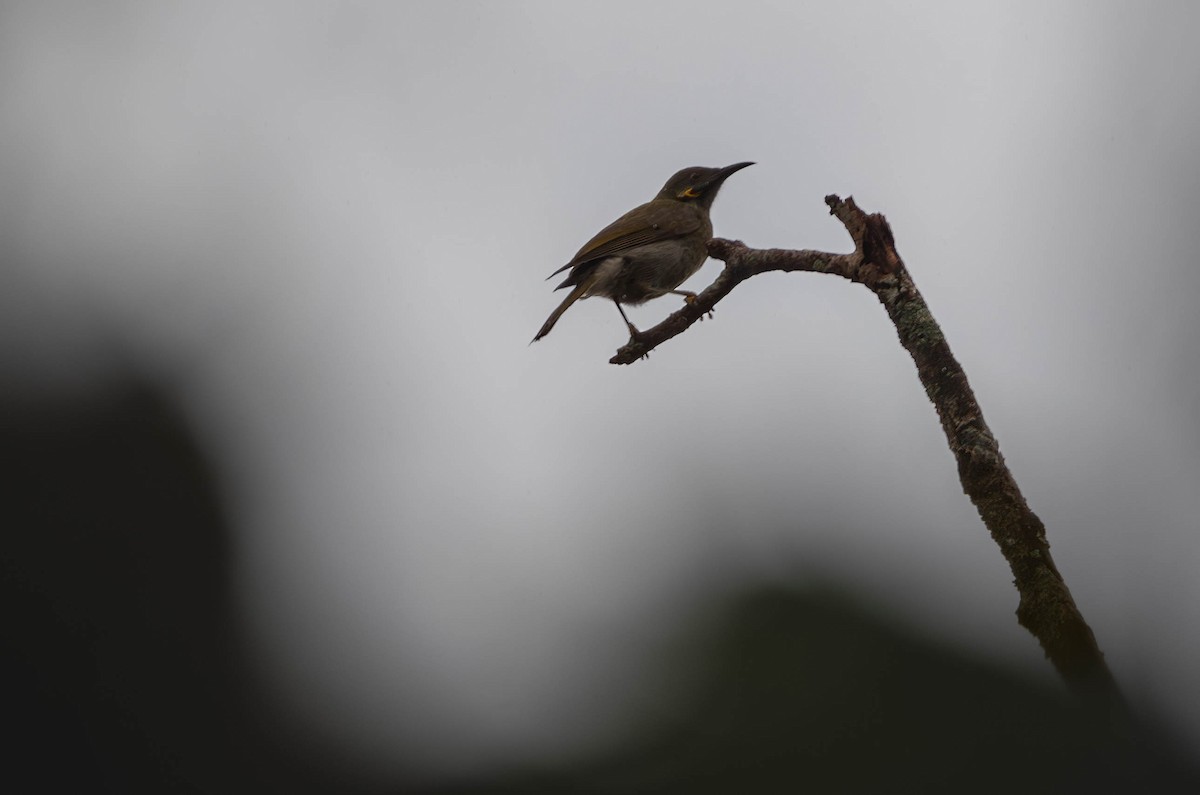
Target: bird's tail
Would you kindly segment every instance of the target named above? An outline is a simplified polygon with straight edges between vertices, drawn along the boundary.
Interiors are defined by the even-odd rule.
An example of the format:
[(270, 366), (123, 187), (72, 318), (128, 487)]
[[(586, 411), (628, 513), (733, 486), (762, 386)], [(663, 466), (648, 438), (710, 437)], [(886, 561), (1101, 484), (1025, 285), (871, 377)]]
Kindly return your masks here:
[(596, 281), (595, 275), (591, 278), (586, 278), (570, 292), (562, 302), (551, 314), (531, 342), (535, 342), (547, 335), (554, 326), (560, 317), (575, 301), (584, 296)]

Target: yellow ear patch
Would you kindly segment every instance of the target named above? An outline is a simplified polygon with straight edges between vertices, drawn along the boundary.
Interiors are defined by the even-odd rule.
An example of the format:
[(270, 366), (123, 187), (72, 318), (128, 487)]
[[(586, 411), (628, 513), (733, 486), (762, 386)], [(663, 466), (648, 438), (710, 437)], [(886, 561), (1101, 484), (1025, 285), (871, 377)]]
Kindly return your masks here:
[(697, 198), (701, 195), (693, 187), (688, 187), (681, 193), (681, 197), (692, 198)]

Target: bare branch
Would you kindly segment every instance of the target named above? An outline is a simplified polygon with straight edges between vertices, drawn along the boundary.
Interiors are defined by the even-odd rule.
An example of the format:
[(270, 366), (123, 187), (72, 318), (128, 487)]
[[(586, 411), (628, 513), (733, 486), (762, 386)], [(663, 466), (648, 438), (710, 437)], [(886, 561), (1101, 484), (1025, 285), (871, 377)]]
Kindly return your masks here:
[(815, 251), (755, 250), (737, 241), (718, 239), (709, 242), (710, 255), (727, 263), (723, 271), (693, 302), (621, 347), (610, 362), (627, 365), (648, 354), (654, 347), (686, 330), (747, 277), (770, 271), (811, 271), (835, 274), (868, 287), (878, 297), (895, 326), (901, 343), (914, 359), (920, 379), (939, 416), (964, 489), (1011, 567), (1020, 598), (1017, 614), (1019, 622), (1037, 638), (1048, 658), (1068, 683), (1078, 688), (1104, 693), (1120, 704), (1118, 690), (1091, 630), (1083, 618), (1051, 556), (1043, 524), (1027, 504), (1001, 454), (962, 369), (895, 248), (893, 234), (883, 214), (865, 214), (852, 200), (828, 195), (826, 203), (848, 231), (856, 249), (851, 254), (837, 254)]

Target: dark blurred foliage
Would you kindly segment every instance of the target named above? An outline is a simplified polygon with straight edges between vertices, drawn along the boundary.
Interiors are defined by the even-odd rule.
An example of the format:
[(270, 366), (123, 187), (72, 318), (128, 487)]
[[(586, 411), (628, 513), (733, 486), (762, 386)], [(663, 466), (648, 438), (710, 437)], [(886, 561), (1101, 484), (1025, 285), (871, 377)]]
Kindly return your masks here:
[[(303, 755), (279, 733), (244, 667), (229, 590), (230, 532), (214, 487), (213, 473), (169, 392), (134, 376), (72, 401), (5, 395), (0, 430), (4, 538), (1, 595), (5, 792), (215, 793), (354, 793), (368, 788), (335, 760)], [(588, 758), (450, 787), (392, 785), (391, 792), (459, 793), (1022, 792), (1198, 792), (1200, 781), (1164, 741), (1049, 688), (909, 635), (835, 590), (762, 589), (732, 600), (700, 627), (679, 629), (675, 655), (661, 663), (660, 675), (682, 683), (682, 697), (632, 717), (625, 740)]]
[(239, 653), (228, 584), (231, 535), (216, 495), (212, 473), (174, 403), (151, 382), (131, 376), (72, 400), (0, 389), (0, 481), (3, 485), (3, 547), (0, 568), (0, 608), (4, 629), (0, 658), (5, 735), (2, 789), (8, 792), (234, 793), (331, 791), (312, 782), (321, 778), (286, 756), (264, 729)]
[[(742, 793), (1057, 793), (1198, 792), (1200, 780), (1163, 736), (1110, 714), (1105, 705), (1083, 703), (1059, 689), (1033, 683), (997, 667), (904, 633), (834, 589), (765, 589), (739, 597), (711, 629), (710, 643), (695, 649), (690, 666), (700, 669), (698, 683), (672, 720), (648, 731), (634, 726), (624, 747), (562, 772), (528, 774), (438, 793)], [(684, 672), (690, 665), (678, 660), (672, 669)]]

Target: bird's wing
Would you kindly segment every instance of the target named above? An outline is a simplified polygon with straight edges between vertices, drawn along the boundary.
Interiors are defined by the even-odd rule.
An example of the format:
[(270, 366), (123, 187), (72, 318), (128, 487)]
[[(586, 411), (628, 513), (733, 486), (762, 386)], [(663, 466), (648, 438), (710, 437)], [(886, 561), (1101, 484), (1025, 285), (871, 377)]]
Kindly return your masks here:
[(690, 234), (700, 228), (702, 221), (701, 213), (680, 213), (681, 206), (678, 202), (663, 200), (654, 200), (631, 210), (603, 229), (584, 245), (571, 261), (554, 272), (551, 277), (583, 263), (622, 253), (636, 247), (659, 241)]

